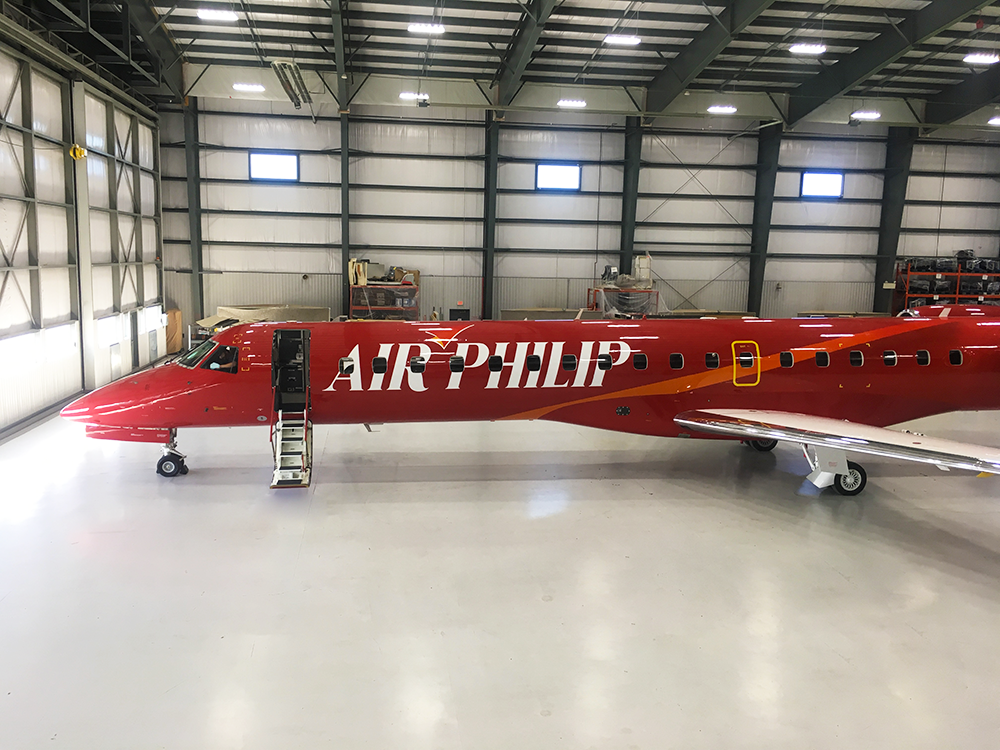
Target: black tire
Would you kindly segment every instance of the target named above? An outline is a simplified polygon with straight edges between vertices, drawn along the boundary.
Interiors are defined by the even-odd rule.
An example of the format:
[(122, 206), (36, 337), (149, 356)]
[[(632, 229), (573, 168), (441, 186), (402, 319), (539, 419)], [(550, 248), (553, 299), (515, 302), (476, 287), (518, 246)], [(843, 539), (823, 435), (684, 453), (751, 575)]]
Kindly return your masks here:
[(836, 475), (834, 482), (834, 487), (839, 494), (845, 496), (855, 496), (861, 493), (865, 489), (867, 482), (867, 475), (864, 469), (859, 464), (848, 461), (848, 473)]
[(160, 458), (157, 464), (157, 473), (166, 477), (173, 477), (182, 472), (183, 461), (175, 455), (167, 455)]
[(759, 452), (769, 452), (774, 450), (778, 443), (777, 440), (770, 439), (766, 440), (753, 440), (749, 441), (749, 445), (755, 450)]
[(180, 472), (181, 475), (187, 475), (189, 470), (185, 463), (182, 462)]

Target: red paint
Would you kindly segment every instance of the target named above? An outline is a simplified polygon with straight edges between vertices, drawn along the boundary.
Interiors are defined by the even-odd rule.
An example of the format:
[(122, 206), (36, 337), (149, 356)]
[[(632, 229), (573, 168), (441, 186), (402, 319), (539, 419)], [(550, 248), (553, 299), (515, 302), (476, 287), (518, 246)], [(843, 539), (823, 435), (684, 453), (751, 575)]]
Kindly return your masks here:
[[(917, 318), (865, 319), (442, 322), (264, 323), (234, 327), (219, 334), (213, 340), (240, 348), (239, 370), (233, 373), (169, 364), (126, 377), (81, 398), (62, 411), (65, 417), (88, 424), (95, 436), (140, 441), (178, 427), (268, 424), (272, 420), (271, 351), (275, 328), (310, 329), (312, 420), (319, 424), (518, 419), (540, 418), (633, 433), (676, 437), (681, 431), (672, 420), (680, 412), (706, 408), (752, 408), (824, 416), (880, 427), (953, 410), (1000, 409), (1000, 308), (950, 308), (942, 319), (942, 308), (925, 308)], [(338, 361), (356, 350), (355, 378), (338, 374)], [(372, 359), (381, 353), (389, 360), (385, 375), (372, 373)], [(428, 357), (424, 374), (409, 372), (410, 356)], [(458, 352), (465, 356), (466, 371), (452, 374), (448, 362)], [(506, 364), (500, 374), (488, 371), (488, 358), (499, 353)], [(561, 369), (562, 356), (573, 353), (580, 361), (575, 372)], [(897, 352), (898, 365), (886, 367), (881, 356), (885, 349)], [(633, 354), (646, 354), (648, 369), (634, 369)], [(816, 365), (815, 351), (829, 352), (829, 368)], [(781, 367), (780, 352), (793, 352), (794, 367)], [(670, 369), (670, 354), (683, 354), (683, 369)], [(719, 354), (719, 369), (705, 367), (708, 352)], [(918, 365), (917, 350), (930, 352), (930, 366)], [(849, 352), (862, 352), (864, 365), (852, 367)], [(950, 350), (962, 351), (962, 365), (949, 364)], [(528, 358), (538, 356), (540, 370), (528, 371)], [(754, 356), (750, 367), (740, 365), (740, 354)], [(596, 366), (601, 357), (613, 364), (606, 372)]]

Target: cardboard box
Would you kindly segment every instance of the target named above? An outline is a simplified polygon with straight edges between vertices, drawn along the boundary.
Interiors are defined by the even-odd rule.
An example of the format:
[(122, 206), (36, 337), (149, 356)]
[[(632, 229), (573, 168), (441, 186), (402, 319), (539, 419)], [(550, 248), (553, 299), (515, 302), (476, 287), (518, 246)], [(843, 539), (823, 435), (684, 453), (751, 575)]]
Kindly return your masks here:
[(167, 354), (175, 354), (181, 351), (184, 341), (182, 319), (182, 314), (181, 310), (175, 308), (166, 310), (167, 319), (166, 334), (166, 350)]
[(404, 269), (400, 267), (393, 267), (394, 275), (394, 280), (401, 283), (406, 275), (412, 274), (414, 286), (415, 285), (419, 286), (420, 273), (418, 270)]
[(292, 305), (253, 305), (249, 306), (218, 306), (216, 315), (197, 321), (198, 325), (207, 328), (213, 328), (221, 322), (227, 320), (234, 320), (239, 323), (256, 322), (326, 322), (330, 320), (330, 308)]

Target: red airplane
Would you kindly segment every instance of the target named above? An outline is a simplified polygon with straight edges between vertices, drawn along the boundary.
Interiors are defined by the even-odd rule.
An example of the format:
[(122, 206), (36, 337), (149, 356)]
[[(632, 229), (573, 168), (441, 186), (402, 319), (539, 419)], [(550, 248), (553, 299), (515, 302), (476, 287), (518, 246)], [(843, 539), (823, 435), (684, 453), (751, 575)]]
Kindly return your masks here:
[(832, 486), (843, 495), (856, 495), (867, 485), (866, 473), (847, 453), (869, 454), (1000, 475), (1000, 450), (885, 429), (889, 425), (950, 411), (1000, 409), (1000, 307), (937, 306), (920, 309), (909, 318), (869, 319), (856, 318), (629, 320), (522, 322), (413, 322), (254, 323), (230, 327), (172, 362), (128, 376), (82, 397), (61, 411), (65, 418), (85, 423), (90, 437), (166, 444), (156, 470), (167, 477), (187, 473), (185, 458), (176, 447), (177, 428), (270, 424), (275, 457), (274, 488), (310, 484), (312, 424), (362, 424), (399, 422), (544, 419), (631, 433), (668, 437), (740, 439), (759, 451), (772, 450), (779, 440), (801, 444), (812, 469), (809, 479), (818, 487)]

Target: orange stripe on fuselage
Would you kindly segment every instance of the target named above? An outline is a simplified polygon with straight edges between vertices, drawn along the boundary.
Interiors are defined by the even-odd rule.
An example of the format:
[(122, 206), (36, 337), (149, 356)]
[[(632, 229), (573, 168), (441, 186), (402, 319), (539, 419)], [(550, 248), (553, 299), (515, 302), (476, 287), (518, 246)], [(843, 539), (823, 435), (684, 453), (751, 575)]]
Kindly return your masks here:
[[(563, 408), (613, 399), (673, 395), (731, 382), (732, 374), (730, 368), (721, 368), (665, 380), (655, 383), (602, 394), (506, 416), (499, 418), (505, 420), (521, 420), (540, 419)], [(812, 358), (817, 351), (833, 352), (848, 345), (852, 348), (914, 330), (913, 320), (898, 325), (839, 338), (834, 341), (825, 341), (794, 347), (793, 356), (795, 363)], [(760, 369), (761, 373), (774, 369), (780, 369), (780, 352), (760, 358)], [(927, 320), (928, 325), (942, 325), (946, 320)]]

